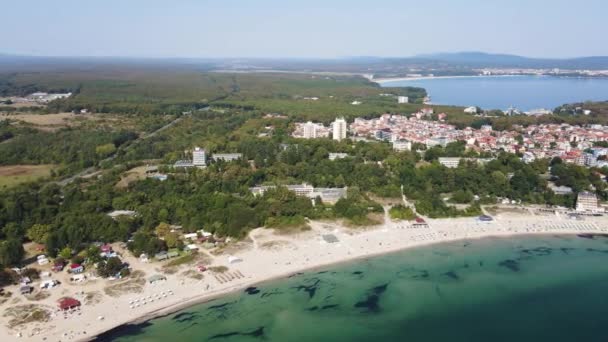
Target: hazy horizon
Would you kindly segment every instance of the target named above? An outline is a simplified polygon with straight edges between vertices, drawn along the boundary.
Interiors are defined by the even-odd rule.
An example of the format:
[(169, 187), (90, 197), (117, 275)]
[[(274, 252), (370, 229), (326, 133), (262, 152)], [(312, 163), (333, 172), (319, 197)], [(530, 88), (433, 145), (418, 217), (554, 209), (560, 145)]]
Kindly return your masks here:
[(462, 0), (457, 3), (447, 0), (430, 0), (423, 3), (413, 1), (381, 0), (371, 3), (362, 0), (296, 1), (261, 0), (254, 3), (235, 0), (219, 1), (182, 0), (170, 4), (160, 0), (106, 1), (102, 3), (85, 3), (73, 0), (35, 1), (6, 4), (3, 8), (5, 15), (0, 25), (2, 32), (16, 32), (4, 37), (0, 52), (13, 55), (79, 57), (173, 58), (268, 58), (327, 59), (363, 56), (384, 57), (408, 57), (424, 54), (469, 51), (518, 55), (537, 58), (569, 58), (585, 56), (608, 56), (608, 47), (603, 42), (605, 30), (602, 20), (608, 5), (601, 0), (584, 0), (581, 5), (584, 15), (572, 15), (572, 3), (564, 0), (539, 0), (532, 3), (523, 0), (501, 1)]

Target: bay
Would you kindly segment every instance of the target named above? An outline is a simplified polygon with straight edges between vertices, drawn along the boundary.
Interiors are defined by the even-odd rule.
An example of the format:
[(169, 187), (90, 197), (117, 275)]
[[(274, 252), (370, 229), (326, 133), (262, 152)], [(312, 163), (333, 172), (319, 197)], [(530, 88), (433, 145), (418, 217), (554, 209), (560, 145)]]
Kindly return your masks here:
[(431, 97), (432, 103), (439, 104), (465, 106), (476, 106), (486, 109), (496, 109), (505, 110), (512, 106), (523, 111), (542, 108), (551, 109), (564, 104), (588, 101), (608, 101), (608, 78), (584, 78), (541, 76), (484, 76), (482, 77), (468, 77), (436, 78), (382, 82), (382, 87), (400, 87), (411, 86), (425, 88)]
[(541, 237), (493, 238), (449, 243), (417, 248), (295, 275), (289, 278), (269, 282), (141, 324), (121, 327), (98, 337), (103, 341), (202, 341), (443, 341), (542, 341), (605, 340), (608, 317), (608, 237), (596, 237), (591, 239), (572, 236), (549, 236)]

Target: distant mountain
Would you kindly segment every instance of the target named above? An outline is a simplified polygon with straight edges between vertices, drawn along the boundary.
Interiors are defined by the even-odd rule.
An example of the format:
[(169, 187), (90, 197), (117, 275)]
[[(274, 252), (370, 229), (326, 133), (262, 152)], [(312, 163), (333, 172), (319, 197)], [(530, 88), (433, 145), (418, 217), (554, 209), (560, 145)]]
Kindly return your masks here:
[(608, 69), (608, 56), (598, 56), (562, 59), (538, 58), (533, 58), (507, 54), (493, 54), (481, 52), (460, 52), (456, 53), (444, 53), (420, 55), (415, 57), (456, 65), (472, 67), (511, 67), (534, 68), (553, 68), (576, 69)]

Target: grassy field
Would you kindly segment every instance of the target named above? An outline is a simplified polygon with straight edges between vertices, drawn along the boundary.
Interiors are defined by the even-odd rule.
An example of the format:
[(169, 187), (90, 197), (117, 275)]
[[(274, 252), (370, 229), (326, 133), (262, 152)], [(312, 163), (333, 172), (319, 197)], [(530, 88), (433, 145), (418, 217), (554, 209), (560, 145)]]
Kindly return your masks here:
[(54, 166), (55, 165), (13, 165), (9, 166), (0, 166), (0, 189), (9, 188), (22, 183), (34, 181), (45, 177), (49, 177)]

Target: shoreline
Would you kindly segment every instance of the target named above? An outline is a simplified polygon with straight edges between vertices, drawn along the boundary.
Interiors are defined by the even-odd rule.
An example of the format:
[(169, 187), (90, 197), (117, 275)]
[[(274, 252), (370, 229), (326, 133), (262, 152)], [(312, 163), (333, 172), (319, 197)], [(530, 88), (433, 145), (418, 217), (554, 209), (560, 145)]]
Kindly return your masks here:
[[(496, 214), (496, 221), (489, 223), (480, 223), (473, 218), (429, 219), (427, 228), (412, 228), (407, 221), (388, 221), (381, 225), (359, 230), (344, 227), (335, 222), (311, 222), (311, 231), (286, 236), (274, 234), (273, 230), (257, 229), (251, 232), (247, 248), (214, 257), (213, 266), (225, 265), (232, 271), (242, 272), (243, 277), (226, 282), (213, 281), (214, 274), (206, 271), (203, 279), (195, 280), (184, 277), (178, 272), (166, 275), (167, 280), (157, 284), (145, 284), (140, 291), (125, 293), (110, 297), (106, 296), (97, 304), (83, 305), (82, 314), (64, 319), (56, 317), (45, 323), (22, 326), (9, 330), (5, 328), (0, 331), (0, 335), (11, 340), (17, 332), (22, 333), (23, 341), (91, 341), (117, 330), (127, 328), (241, 291), (247, 287), (284, 279), (302, 272), (349, 263), (420, 247), (425, 247), (458, 241), (519, 236), (608, 234), (608, 218), (590, 218), (583, 221), (573, 221), (565, 218), (517, 213)], [(176, 292), (173, 295), (138, 308), (129, 307), (129, 301), (138, 297), (157, 294), (160, 290)], [(133, 261), (134, 270), (146, 270), (146, 278), (155, 273), (159, 273), (160, 262), (142, 265)], [(94, 287), (102, 292), (107, 281), (100, 283), (79, 285), (79, 289), (83, 291)], [(321, 237), (326, 234), (332, 234), (338, 238), (338, 243), (325, 243)], [(236, 264), (227, 263), (227, 255), (238, 255), (243, 261)], [(54, 299), (49, 298), (37, 304), (55, 305)], [(53, 291), (66, 293), (67, 285)], [(194, 265), (187, 265), (184, 269), (193, 269)]]
[(372, 82), (374, 82), (384, 87), (386, 83), (396, 82), (417, 81), (422, 80), (445, 79), (475, 78), (511, 77), (528, 76), (540, 76), (542, 77), (550, 75), (455, 75), (453, 76), (426, 76), (406, 77), (384, 78), (380, 78), (376, 79), (372, 78), (367, 78)]
[(236, 286), (228, 289), (224, 292), (215, 294), (201, 294), (196, 296), (185, 302), (179, 303), (154, 311), (125, 323), (102, 332), (84, 341), (96, 341), (98, 337), (108, 334), (112, 334), (112, 331), (128, 328), (127, 326), (143, 324), (149, 321), (171, 315), (179, 311), (185, 310), (194, 306), (201, 305), (223, 297), (235, 294), (250, 286), (258, 287), (263, 284), (274, 281), (287, 279), (294, 275), (320, 269), (326, 267), (332, 267), (355, 262), (369, 258), (373, 258), (397, 253), (416, 248), (421, 248), (451, 243), (460, 241), (473, 240), (496, 239), (507, 239), (513, 237), (552, 236), (577, 236), (581, 234), (597, 234), (597, 232), (546, 233), (530, 233), (516, 233), (504, 236), (496, 235), (468, 238), (457, 238), (449, 240), (437, 241), (404, 247), (399, 249), (389, 250), (368, 255), (358, 256), (353, 258), (310, 267), (308, 268), (295, 270), (294, 272), (254, 282)]

